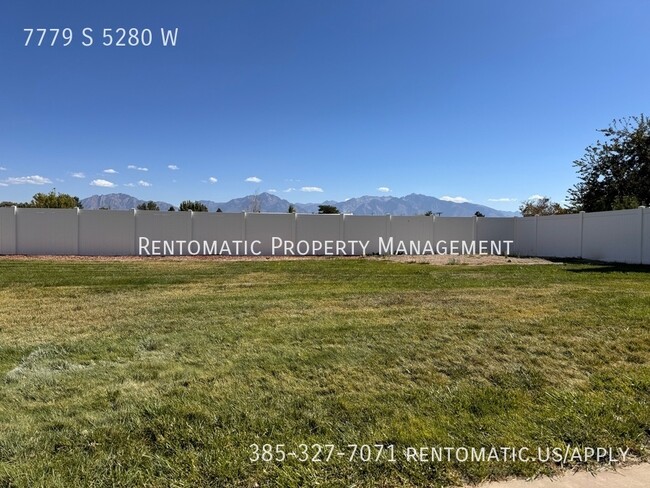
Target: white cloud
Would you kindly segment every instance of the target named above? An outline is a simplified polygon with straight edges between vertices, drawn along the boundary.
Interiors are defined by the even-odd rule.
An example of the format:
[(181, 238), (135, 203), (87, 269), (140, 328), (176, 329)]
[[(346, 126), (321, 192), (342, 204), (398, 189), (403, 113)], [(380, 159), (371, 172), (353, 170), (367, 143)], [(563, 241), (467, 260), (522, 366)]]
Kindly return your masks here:
[(104, 173), (111, 174), (115, 174), (119, 173), (115, 170), (111, 168), (103, 170)]
[(75, 173), (71, 173), (71, 177), (81, 179), (85, 178), (85, 174), (82, 172), (73, 172)]
[(470, 200), (461, 196), (454, 197), (448, 196), (444, 196), (440, 197), (440, 200), (456, 203), (463, 203), (470, 202)]
[(282, 191), (286, 193), (292, 192), (297, 190), (296, 189), (291, 187), (289, 188), (288, 188), (284, 190)]
[(38, 185), (49, 184), (53, 182), (49, 179), (38, 175), (31, 175), (33, 176), (18, 177), (14, 177), (4, 180), (5, 183), (10, 184), (31, 184)]
[(266, 191), (269, 193), (277, 193), (277, 190), (275, 189), (270, 189)]
[(515, 202), (519, 200), (515, 198), (509, 198), (505, 197), (503, 198), (489, 198), (488, 201), (493, 202)]
[(173, 170), (179, 170), (179, 167), (177, 165), (173, 165), (171, 164), (167, 166), (168, 169)]
[(214, 184), (218, 182), (218, 179), (215, 177), (209, 177), (208, 180), (209, 183)]
[(253, 177), (249, 177), (244, 181), (248, 182), (259, 183), (263, 180), (255, 176), (251, 176)]
[(90, 185), (93, 186), (103, 187), (110, 188), (117, 186), (117, 185), (109, 181), (102, 179), (96, 179), (92, 181), (91, 181)]
[(0, 182), (0, 186), (5, 187), (9, 186), (8, 184)]
[(140, 167), (133, 165), (128, 165), (127, 168), (132, 170), (143, 171), (148, 171), (148, 168), (144, 167)]
[(143, 180), (139, 180), (138, 183), (138, 185), (144, 187), (148, 187), (152, 186), (152, 184), (148, 182)]
[(131, 183), (126, 183), (128, 184), (124, 184), (123, 186), (128, 187), (135, 187), (135, 184)]
[(319, 187), (311, 186), (305, 186), (300, 189), (300, 191), (305, 192), (323, 192), (323, 189)]
[(376, 189), (380, 192), (387, 193), (391, 191), (390, 188), (386, 187), (379, 187)]
[(5, 167), (0, 166), (0, 171), (5, 171), (8, 169)]
[(534, 194), (530, 196), (529, 195), (528, 200), (540, 200), (545, 198), (545, 196), (537, 194)]

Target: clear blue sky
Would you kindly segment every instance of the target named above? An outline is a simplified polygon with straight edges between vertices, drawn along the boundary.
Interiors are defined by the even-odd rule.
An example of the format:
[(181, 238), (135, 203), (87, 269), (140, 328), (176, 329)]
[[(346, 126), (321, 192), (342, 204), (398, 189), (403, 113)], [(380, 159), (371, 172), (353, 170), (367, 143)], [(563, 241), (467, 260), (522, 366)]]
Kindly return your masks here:
[[(644, 0), (524, 1), (242, 0), (72, 1), (1, 0), (0, 11), (0, 200), (28, 201), (35, 192), (56, 190), (79, 196), (116, 192), (175, 203), (185, 199), (224, 200), (266, 190), (294, 202), (319, 202), (369, 194), (402, 196), (413, 192), (461, 199), (512, 211), (531, 195), (545, 195), (561, 202), (577, 179), (572, 163), (614, 118), (650, 112), (649, 2)], [(103, 28), (150, 28), (154, 34), (151, 47), (102, 47)], [(72, 44), (36, 47), (36, 38), (25, 48), (25, 28), (72, 28)], [(161, 47), (160, 28), (179, 28), (176, 47)], [(92, 27), (93, 46), (83, 47), (82, 28)]]

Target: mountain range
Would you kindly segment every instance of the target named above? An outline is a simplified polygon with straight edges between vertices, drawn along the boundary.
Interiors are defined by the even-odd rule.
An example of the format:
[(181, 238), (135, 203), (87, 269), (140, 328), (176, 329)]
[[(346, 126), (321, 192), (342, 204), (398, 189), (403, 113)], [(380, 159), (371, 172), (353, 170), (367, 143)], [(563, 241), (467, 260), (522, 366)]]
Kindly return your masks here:
[[(485, 206), (472, 203), (456, 203), (420, 194), (411, 194), (403, 197), (385, 196), (364, 196), (339, 202), (333, 201), (326, 201), (321, 203), (293, 204), (298, 213), (318, 213), (318, 207), (323, 204), (336, 206), (341, 213), (360, 215), (421, 215), (429, 212), (449, 217), (472, 216), (479, 212), (487, 217), (504, 217), (521, 216), (518, 212), (501, 211)], [(206, 200), (200, 200), (210, 211), (237, 212), (250, 211), (273, 212), (287, 213), (289, 207), (292, 203), (275, 195), (266, 192), (256, 195), (250, 195), (230, 200), (226, 202), (217, 202)], [(104, 208), (118, 210), (128, 210), (146, 202), (129, 195), (121, 193), (113, 193), (104, 195), (94, 195), (81, 200), (84, 209), (97, 209)], [(177, 205), (162, 201), (156, 201), (159, 208), (166, 211), (173, 206), (177, 209)]]

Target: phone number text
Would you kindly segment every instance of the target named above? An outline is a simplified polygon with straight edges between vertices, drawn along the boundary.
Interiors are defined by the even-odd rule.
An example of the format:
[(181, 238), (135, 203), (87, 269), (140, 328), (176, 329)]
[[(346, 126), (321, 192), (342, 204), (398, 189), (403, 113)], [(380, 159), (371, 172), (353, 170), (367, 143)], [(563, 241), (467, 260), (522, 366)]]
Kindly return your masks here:
[(394, 444), (349, 444), (340, 448), (333, 444), (300, 444), (294, 448), (288, 448), (283, 444), (250, 444), (251, 455), (248, 459), (252, 462), (282, 462), (292, 459), (302, 462), (328, 462), (333, 459), (344, 458), (351, 462), (355, 461), (366, 462), (396, 462)]

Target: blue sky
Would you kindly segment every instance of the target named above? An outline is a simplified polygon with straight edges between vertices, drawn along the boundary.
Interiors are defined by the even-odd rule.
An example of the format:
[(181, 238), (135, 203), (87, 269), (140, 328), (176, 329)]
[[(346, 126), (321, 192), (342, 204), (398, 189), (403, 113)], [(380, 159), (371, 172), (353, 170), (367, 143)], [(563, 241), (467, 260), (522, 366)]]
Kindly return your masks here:
[[(512, 211), (531, 195), (545, 195), (562, 203), (577, 178), (572, 163), (613, 119), (650, 112), (648, 37), (650, 1), (417, 1), (349, 0), (293, 1), (249, 0), (133, 1), (113, 0), (109, 2), (2, 0), (0, 12), (0, 200), (28, 201), (34, 193), (53, 189), (82, 197), (115, 192), (174, 203), (187, 199), (223, 200), (269, 190), (292, 202), (318, 202), (371, 194), (401, 196), (412, 193), (466, 200)], [(103, 28), (152, 29), (150, 47), (102, 47)], [(71, 45), (37, 46), (35, 38), (27, 48), (25, 28), (65, 28), (73, 29)], [(162, 47), (159, 29), (179, 29), (176, 47)], [(92, 28), (93, 46), (83, 47), (82, 28)]]

